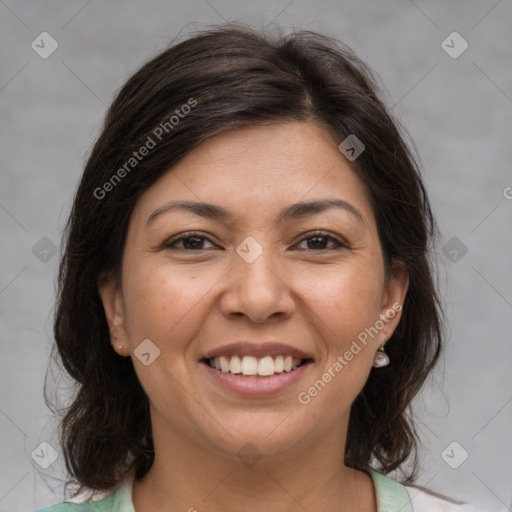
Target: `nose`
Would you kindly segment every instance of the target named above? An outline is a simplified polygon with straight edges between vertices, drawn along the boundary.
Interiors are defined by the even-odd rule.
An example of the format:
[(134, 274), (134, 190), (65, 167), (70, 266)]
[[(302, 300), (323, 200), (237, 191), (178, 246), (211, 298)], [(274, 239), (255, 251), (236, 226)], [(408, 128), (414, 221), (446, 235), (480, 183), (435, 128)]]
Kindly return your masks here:
[(282, 320), (291, 316), (295, 309), (295, 302), (282, 265), (278, 265), (275, 258), (270, 255), (271, 251), (267, 247), (257, 259), (249, 263), (235, 253), (233, 257), (235, 263), (227, 277), (227, 286), (220, 300), (221, 311), (226, 318), (245, 317), (256, 323), (264, 323), (270, 321)]

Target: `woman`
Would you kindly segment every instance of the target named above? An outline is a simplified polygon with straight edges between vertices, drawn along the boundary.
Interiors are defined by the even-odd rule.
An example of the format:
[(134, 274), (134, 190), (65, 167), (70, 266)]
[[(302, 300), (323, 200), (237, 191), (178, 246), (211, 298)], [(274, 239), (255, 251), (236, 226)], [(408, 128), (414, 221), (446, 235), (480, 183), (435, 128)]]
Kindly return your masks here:
[[(239, 25), (225, 25), (198, 34), (160, 53), (131, 77), (114, 100), (79, 185), (67, 229), (67, 245), (60, 269), (58, 303), (54, 328), (57, 350), (67, 372), (77, 383), (77, 394), (61, 422), (62, 446), (71, 483), (79, 484), (73, 501), (50, 507), (47, 511), (261, 510), (284, 511), (468, 511), (472, 508), (415, 487), (417, 436), (408, 407), (440, 357), (442, 336), (440, 312), (428, 256), (435, 225), (417, 166), (396, 124), (380, 100), (370, 71), (342, 44), (312, 32), (273, 37)], [(385, 475), (408, 461), (410, 467), (401, 484)]]

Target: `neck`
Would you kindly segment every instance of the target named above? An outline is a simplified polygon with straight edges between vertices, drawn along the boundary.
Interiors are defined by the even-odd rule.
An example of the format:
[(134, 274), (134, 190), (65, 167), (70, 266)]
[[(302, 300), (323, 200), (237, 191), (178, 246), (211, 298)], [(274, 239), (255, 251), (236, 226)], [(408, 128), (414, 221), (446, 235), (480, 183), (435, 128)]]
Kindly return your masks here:
[[(258, 458), (258, 452), (253, 448), (255, 457), (244, 459), (214, 450), (208, 445), (204, 446), (185, 437), (179, 438), (176, 433), (166, 436), (154, 436), (155, 450), (155, 459), (150, 471), (133, 485), (133, 501), (136, 512), (144, 512), (152, 510), (180, 510), (204, 512), (224, 511), (228, 508), (232, 510), (256, 511), (289, 512), (300, 510), (318, 510), (338, 512), (377, 511), (372, 479), (368, 474), (346, 467), (343, 463), (345, 440), (338, 427), (319, 439), (302, 442), (300, 448), (295, 447)], [(169, 440), (178, 438), (179, 442)]]

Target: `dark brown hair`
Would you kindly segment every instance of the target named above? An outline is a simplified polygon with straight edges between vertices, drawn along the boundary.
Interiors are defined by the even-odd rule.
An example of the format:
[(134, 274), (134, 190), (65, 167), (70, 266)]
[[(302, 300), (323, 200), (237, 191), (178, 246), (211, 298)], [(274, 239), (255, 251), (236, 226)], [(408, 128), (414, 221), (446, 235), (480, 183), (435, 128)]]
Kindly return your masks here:
[[(306, 30), (290, 34), (263, 33), (240, 24), (227, 24), (204, 30), (170, 47), (142, 66), (124, 85), (110, 107), (101, 132), (91, 152), (77, 190), (65, 234), (65, 246), (60, 267), (54, 333), (59, 357), (67, 373), (76, 381), (76, 392), (62, 419), (59, 431), (70, 482), (94, 490), (110, 490), (132, 468), (140, 479), (151, 467), (154, 455), (148, 400), (137, 378), (131, 358), (121, 358), (112, 350), (107, 323), (97, 287), (103, 275), (119, 272), (129, 219), (137, 199), (177, 162), (212, 135), (241, 126), (291, 121), (315, 122), (327, 127), (340, 143), (352, 133), (365, 144), (365, 151), (351, 164), (365, 186), (372, 204), (388, 275), (400, 261), (408, 270), (410, 282), (400, 323), (386, 346), (392, 365), (371, 371), (365, 386), (352, 404), (344, 463), (353, 468), (389, 473), (414, 456), (412, 469), (403, 483), (414, 481), (418, 456), (418, 438), (409, 406), (441, 354), (442, 324), (429, 255), (436, 228), (418, 168), (401, 128), (377, 95), (378, 85), (370, 70), (341, 42)], [(139, 161), (127, 161), (158, 132), (162, 139)]]

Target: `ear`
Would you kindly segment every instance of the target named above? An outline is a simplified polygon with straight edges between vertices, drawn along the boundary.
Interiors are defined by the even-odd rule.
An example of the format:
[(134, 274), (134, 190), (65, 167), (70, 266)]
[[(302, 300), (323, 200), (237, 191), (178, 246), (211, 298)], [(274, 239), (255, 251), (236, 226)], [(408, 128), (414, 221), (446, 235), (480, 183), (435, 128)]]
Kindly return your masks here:
[[(98, 289), (103, 305), (109, 328), (111, 344), (116, 352), (120, 355), (129, 355), (129, 348), (125, 327), (125, 317), (124, 304), (122, 298), (122, 291), (117, 279), (113, 275), (109, 274), (104, 276), (99, 280)], [(122, 350), (118, 349), (120, 345), (124, 348)]]
[(386, 279), (383, 292), (381, 306), (380, 319), (384, 322), (385, 326), (379, 333), (379, 343), (382, 344), (390, 338), (399, 322), (408, 288), (409, 282), (409, 276), (404, 263), (400, 262), (394, 262), (392, 272)]

